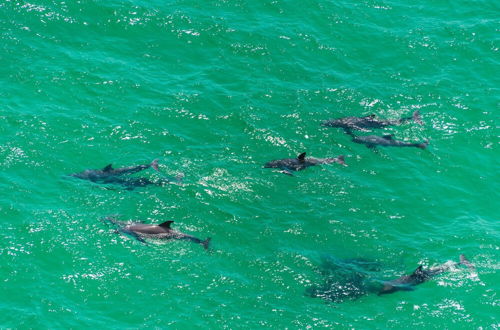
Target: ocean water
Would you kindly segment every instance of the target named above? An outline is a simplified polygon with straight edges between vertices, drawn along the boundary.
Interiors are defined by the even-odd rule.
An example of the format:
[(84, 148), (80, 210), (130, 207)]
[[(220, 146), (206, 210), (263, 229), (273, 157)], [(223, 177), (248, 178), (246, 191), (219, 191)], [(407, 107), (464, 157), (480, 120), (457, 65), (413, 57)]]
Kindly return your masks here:
[[(494, 1), (378, 1), (242, 0), (114, 1), (4, 0), (0, 2), (0, 188), (0, 265), (0, 328), (291, 328), (393, 328), (500, 329), (500, 263), (498, 115), (499, 105), (499, 3)], [(334, 302), (308, 295), (308, 288), (324, 285), (326, 273), (344, 274), (347, 270), (324, 269), (324, 260), (367, 260), (377, 265), (375, 280), (389, 280), (412, 272), (418, 265), (431, 266), (457, 259), (464, 253), (477, 269), (472, 272), (461, 266), (407, 291), (380, 296), (372, 292)], [(341, 129), (320, 127), (324, 119), (375, 114), (380, 118), (399, 119), (419, 110), (424, 126), (412, 122), (361, 134), (394, 134), (398, 140), (431, 142), (428, 148), (380, 148), (372, 150), (353, 142)], [(156, 180), (166, 176), (183, 176), (182, 184), (142, 187), (132, 190), (70, 178), (65, 175), (112, 164), (116, 167), (145, 164), (159, 158), (161, 174), (149, 169), (134, 176)], [(152, 224), (174, 219), (174, 228), (204, 239), (212, 236), (211, 250), (183, 241), (142, 243), (128, 236), (118, 234), (99, 219), (111, 215)], [(318, 158), (345, 155), (347, 167), (334, 164), (312, 167), (290, 176), (262, 167), (269, 160), (294, 157), (303, 151)], [(349, 286), (349, 275), (340, 279)]]

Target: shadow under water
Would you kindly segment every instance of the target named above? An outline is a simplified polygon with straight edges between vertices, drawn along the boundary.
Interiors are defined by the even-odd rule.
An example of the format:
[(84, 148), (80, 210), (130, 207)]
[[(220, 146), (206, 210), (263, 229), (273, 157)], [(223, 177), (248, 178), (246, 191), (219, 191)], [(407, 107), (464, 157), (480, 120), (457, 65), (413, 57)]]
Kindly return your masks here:
[(383, 285), (379, 281), (375, 280), (380, 274), (381, 268), (379, 263), (375, 261), (363, 258), (343, 259), (339, 259), (332, 256), (323, 256), (320, 268), (320, 272), (324, 279), (323, 283), (319, 285), (314, 285), (306, 289), (306, 295), (312, 297), (318, 297), (330, 302), (342, 302), (346, 300), (352, 300), (369, 293), (378, 293)]

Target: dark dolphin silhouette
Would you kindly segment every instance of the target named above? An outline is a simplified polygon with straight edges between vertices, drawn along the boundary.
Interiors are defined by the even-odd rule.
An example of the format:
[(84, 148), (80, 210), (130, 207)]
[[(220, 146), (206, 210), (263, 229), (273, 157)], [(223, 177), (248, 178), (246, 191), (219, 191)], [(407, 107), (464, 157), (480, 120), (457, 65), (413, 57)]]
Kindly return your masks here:
[(119, 221), (114, 217), (107, 217), (103, 219), (119, 228), (116, 231), (132, 236), (141, 242), (146, 243), (145, 239), (155, 239), (168, 240), (172, 239), (181, 240), (187, 240), (201, 245), (206, 249), (208, 249), (211, 238), (209, 238), (202, 240), (193, 236), (175, 230), (171, 228), (171, 224), (175, 221), (166, 221), (158, 225), (150, 224), (145, 224), (141, 222), (127, 222)]
[(180, 184), (182, 181), (182, 176), (178, 176), (176, 177), (165, 177), (154, 180), (154, 181), (147, 178), (140, 177), (136, 178), (136, 177), (129, 178), (111, 177), (102, 182), (106, 184), (113, 184), (120, 185), (127, 190), (132, 190), (138, 187), (144, 187), (149, 185), (160, 186), (164, 186), (168, 184)]
[(357, 130), (368, 131), (371, 129), (383, 128), (388, 126), (399, 125), (412, 120), (421, 125), (424, 123), (421, 120), (419, 111), (415, 111), (411, 117), (406, 117), (395, 120), (377, 119), (374, 114), (368, 116), (362, 117), (347, 117), (327, 120), (322, 122), (320, 126), (329, 127), (337, 127), (352, 130)]
[(415, 286), (424, 282), (459, 265), (463, 265), (467, 267), (473, 271), (474, 267), (470, 262), (462, 253), (460, 256), (460, 261), (457, 263), (446, 263), (439, 266), (426, 269), (421, 265), (413, 272), (409, 275), (405, 275), (398, 278), (394, 280), (388, 281), (383, 282), (383, 288), (379, 291), (379, 295), (391, 293), (402, 290), (406, 291), (413, 290), (413, 286)]
[(84, 172), (70, 174), (69, 176), (76, 177), (82, 179), (89, 180), (93, 182), (106, 182), (107, 179), (128, 174), (132, 174), (149, 168), (152, 168), (158, 171), (158, 160), (154, 160), (149, 164), (114, 169), (111, 164), (107, 165), (102, 169), (91, 169), (83, 171)]
[(347, 166), (344, 161), (344, 157), (345, 156), (341, 155), (335, 158), (316, 158), (310, 157), (306, 158), (306, 154), (305, 152), (298, 155), (297, 158), (290, 158), (271, 161), (264, 165), (265, 168), (277, 168), (281, 169), (284, 174), (292, 175), (291, 171), (299, 171), (311, 166), (323, 164), (338, 163)]
[(424, 149), (429, 145), (428, 141), (413, 143), (406, 142), (394, 139), (392, 134), (390, 135), (378, 136), (374, 135), (362, 136), (357, 136), (353, 134), (351, 130), (346, 130), (346, 133), (352, 137), (353, 142), (366, 145), (369, 148), (374, 148), (378, 146), (389, 147), (415, 147), (419, 148)]
[(123, 186), (126, 190), (131, 190), (137, 187), (143, 187), (149, 185), (153, 185), (162, 186), (169, 183), (181, 182), (183, 177), (179, 176), (175, 178), (164, 177), (154, 181), (146, 178), (126, 177), (128, 175), (132, 174), (151, 168), (159, 172), (158, 165), (158, 160), (154, 160), (149, 164), (141, 165), (114, 169), (111, 164), (108, 165), (102, 169), (91, 169), (78, 173), (70, 174), (69, 176), (102, 184), (114, 184)]

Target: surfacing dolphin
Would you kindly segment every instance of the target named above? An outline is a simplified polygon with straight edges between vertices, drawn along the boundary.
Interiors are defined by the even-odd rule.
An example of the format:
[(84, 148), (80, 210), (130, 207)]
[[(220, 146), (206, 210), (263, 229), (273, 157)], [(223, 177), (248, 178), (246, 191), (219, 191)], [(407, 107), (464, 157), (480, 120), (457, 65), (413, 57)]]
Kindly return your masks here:
[(69, 176), (91, 181), (96, 183), (121, 185), (128, 190), (132, 190), (137, 187), (143, 187), (149, 185), (163, 186), (169, 183), (180, 183), (182, 180), (182, 176), (178, 176), (174, 178), (168, 177), (164, 177), (153, 181), (147, 178), (125, 177), (124, 176), (132, 174), (151, 168), (159, 172), (158, 165), (158, 160), (154, 160), (149, 164), (141, 165), (114, 169), (111, 164), (108, 165), (102, 169), (92, 169), (83, 171), (83, 172), (71, 174)]
[(448, 262), (436, 267), (432, 267), (425, 270), (421, 264), (412, 274), (402, 276), (394, 280), (388, 281), (383, 282), (383, 286), (378, 295), (386, 294), (391, 293), (398, 291), (409, 291), (413, 290), (413, 286), (420, 284), (430, 279), (435, 276), (448, 271), (455, 268), (459, 265), (465, 265), (468, 269), (473, 270), (475, 269), (468, 259), (461, 253), (459, 262)]
[(119, 176), (136, 173), (145, 169), (152, 168), (158, 171), (158, 160), (155, 159), (149, 164), (114, 169), (111, 164), (107, 165), (102, 169), (90, 169), (79, 173), (75, 173), (68, 175), (70, 176), (94, 182), (107, 183), (112, 183), (113, 179)]
[(263, 168), (277, 168), (281, 169), (283, 174), (293, 175), (291, 171), (299, 171), (311, 166), (323, 164), (338, 163), (347, 166), (344, 161), (344, 157), (345, 156), (341, 155), (335, 158), (316, 158), (310, 157), (306, 158), (306, 152), (305, 152), (298, 155), (297, 158), (290, 158), (271, 161), (265, 164)]
[(362, 117), (347, 117), (327, 120), (322, 122), (320, 126), (329, 127), (336, 127), (343, 128), (346, 130), (356, 130), (369, 131), (369, 129), (374, 129), (388, 127), (386, 126), (400, 125), (409, 121), (413, 121), (423, 126), (423, 122), (421, 120), (419, 111), (418, 110), (413, 113), (412, 117), (406, 117), (395, 120), (377, 119), (374, 114), (368, 116)]
[(171, 228), (171, 224), (175, 221), (166, 221), (158, 225), (149, 224), (145, 224), (141, 222), (127, 222), (119, 221), (113, 217), (106, 217), (104, 220), (118, 227), (117, 231), (132, 236), (141, 242), (146, 243), (145, 239), (152, 239), (169, 240), (173, 239), (178, 240), (187, 240), (201, 245), (206, 249), (208, 249), (211, 238), (209, 238), (202, 240), (196, 237), (175, 230)]
[(389, 147), (416, 147), (421, 149), (425, 149), (429, 143), (427, 141), (415, 143), (411, 143), (398, 140), (394, 139), (392, 134), (390, 135), (378, 136), (374, 135), (362, 136), (357, 136), (353, 134), (351, 130), (346, 130), (346, 133), (352, 137), (353, 142), (366, 145), (369, 148), (374, 148), (378, 146)]

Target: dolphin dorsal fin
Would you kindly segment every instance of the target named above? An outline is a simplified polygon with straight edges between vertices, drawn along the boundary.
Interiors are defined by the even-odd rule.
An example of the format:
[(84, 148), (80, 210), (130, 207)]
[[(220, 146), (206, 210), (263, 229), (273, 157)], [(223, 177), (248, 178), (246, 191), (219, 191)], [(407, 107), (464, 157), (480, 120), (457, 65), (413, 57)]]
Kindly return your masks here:
[(158, 226), (166, 229), (170, 229), (171, 227), (170, 228), (171, 224), (175, 221), (165, 221), (165, 222), (158, 225)]
[(421, 265), (419, 265), (415, 270), (413, 273), (413, 275), (418, 275), (422, 273), (423, 271), (423, 266)]
[(392, 134), (387, 134), (389, 135), (384, 135), (383, 138), (388, 140), (392, 140), (394, 135)]
[(372, 119), (376, 117), (376, 115), (375, 114), (371, 114), (365, 117), (366, 118)]
[(109, 164), (103, 168), (103, 171), (106, 172), (113, 170), (112, 165), (113, 164)]
[(305, 161), (306, 152), (299, 154), (297, 158), (298, 160), (302, 162)]

